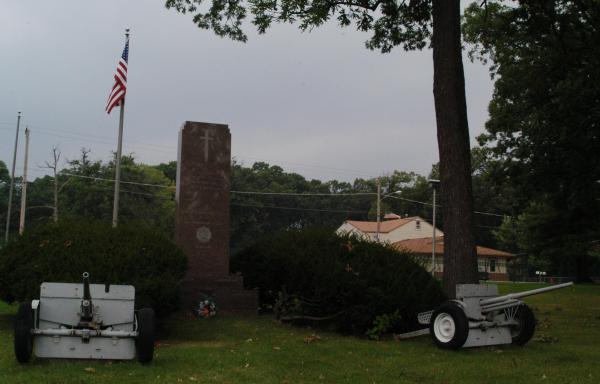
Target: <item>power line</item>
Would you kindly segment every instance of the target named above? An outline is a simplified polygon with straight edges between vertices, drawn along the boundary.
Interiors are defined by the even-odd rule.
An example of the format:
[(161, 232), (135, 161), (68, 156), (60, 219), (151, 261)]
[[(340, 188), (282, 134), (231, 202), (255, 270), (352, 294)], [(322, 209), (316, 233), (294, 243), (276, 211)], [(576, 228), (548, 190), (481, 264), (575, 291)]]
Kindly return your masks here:
[[(434, 206), (430, 203), (414, 200), (390, 195), (386, 195), (385, 198), (389, 198), (406, 201), (432, 207)], [(488, 212), (476, 211), (472, 211), (477, 214), (484, 215), (499, 217), (511, 217), (507, 215), (506, 215)], [(436, 204), (436, 208), (442, 208), (442, 206)]]
[(362, 176), (368, 175), (368, 177), (372, 178), (372, 174), (359, 170), (354, 170), (342, 168), (330, 167), (312, 164), (298, 163), (286, 161), (284, 162), (274, 160), (242, 155), (237, 155), (236, 158), (238, 157), (257, 160), (274, 163), (281, 163), (294, 165), (296, 166), (328, 170), (333, 171), (339, 173), (346, 173), (356, 175), (364, 175)]
[(323, 196), (327, 197), (350, 196), (373, 196), (377, 193), (306, 193), (284, 192), (272, 192), (250, 191), (238, 191), (232, 190), (229, 192), (233, 194), (252, 195), (270, 195), (293, 196)]
[[(95, 136), (88, 137), (85, 135), (80, 135), (80, 137), (70, 134), (67, 137), (63, 134), (52, 133), (51, 131), (43, 130), (36, 128), (35, 132), (39, 134), (53, 136), (69, 140), (77, 141), (84, 140), (87, 142), (93, 142), (108, 145), (112, 147), (115, 143), (112, 141), (108, 141), (104, 139), (98, 138), (93, 137)], [(169, 150), (163, 149), (167, 147), (131, 141), (127, 141), (126, 144), (134, 149), (150, 151), (156, 151), (166, 153), (174, 153), (174, 150)], [(144, 147), (152, 147), (150, 148), (142, 148)]]
[(474, 211), (474, 213), (482, 215), (485, 215), (499, 217), (505, 218), (503, 217), (509, 217), (511, 216), (499, 214), (493, 213), (488, 212)]
[[(95, 180), (100, 180), (104, 181), (115, 182), (115, 179), (111, 179), (91, 176), (87, 176), (61, 172), (61, 175)], [(142, 183), (138, 182), (124, 181), (121, 180), (120, 183), (125, 184), (135, 185), (146, 186), (154, 187), (167, 188), (175, 188), (174, 186), (170, 186), (158, 184)]]
[[(430, 203), (424, 202), (410, 199), (404, 198), (399, 197), (390, 195), (386, 195), (382, 198), (390, 198), (405, 201), (416, 203), (423, 205), (430, 206), (434, 206)], [(441, 205), (437, 205), (436, 203), (436, 207), (441, 208)]]
[[(52, 129), (44, 128), (34, 124), (28, 126), (41, 134), (51, 135), (71, 140), (83, 140), (96, 142), (113, 146), (116, 139), (112, 137), (85, 133), (86, 134), (73, 131), (61, 129)], [(275, 160), (243, 155), (233, 155), (234, 158), (250, 159), (267, 162), (274, 164), (288, 164), (305, 168), (309, 168), (327, 170), (335, 173), (339, 173), (364, 176), (372, 178), (371, 173), (362, 170), (358, 170), (324, 166), (320, 165)], [(156, 144), (146, 143), (135, 140), (126, 140), (125, 143), (129, 146), (137, 147), (136, 145), (144, 147), (153, 147), (151, 148), (139, 148), (143, 150), (153, 150), (165, 153), (177, 153), (173, 147)], [(65, 134), (70, 135), (65, 137)]]
[[(241, 191), (231, 190), (230, 193), (234, 194), (245, 195), (288, 196), (311, 197), (309, 196), (332, 197), (357, 196), (374, 196), (377, 194), (373, 192), (341, 193), (307, 193), (285, 192), (274, 192), (252, 191)], [(172, 189), (177, 188), (174, 186), (169, 186), (165, 185), (125, 181), (121, 181), (121, 183), (134, 185)], [(114, 179), (90, 176), (78, 175), (69, 173), (61, 172), (61, 175), (96, 180), (115, 182)], [(383, 197), (419, 204), (426, 206), (432, 206), (431, 203), (405, 198), (389, 195)], [(479, 211), (473, 211), (477, 214), (498, 217), (511, 217), (509, 216), (495, 213)], [(442, 208), (442, 205), (436, 205), (436, 207)]]
[(358, 211), (336, 210), (319, 209), (307, 208), (288, 207), (278, 206), (271, 206), (253, 205), (247, 204), (231, 203), (231, 205), (246, 207), (262, 208), (269, 209), (279, 209), (288, 210), (307, 211), (319, 212), (342, 213), (346, 213), (365, 214), (369, 212), (365, 211)]
[[(90, 138), (94, 138), (102, 140), (108, 140), (107, 144), (114, 144), (117, 138), (116, 137), (84, 133), (61, 129), (51, 129), (45, 128), (35, 125), (28, 125), (38, 131), (53, 132), (57, 132), (73, 136), (77, 136), (88, 139)], [(146, 146), (149, 146), (166, 149), (172, 149), (172, 147), (156, 144), (142, 142), (138, 140), (133, 139), (128, 141), (128, 143), (135, 143)], [(54, 135), (61, 136), (56, 134)]]
[[(307, 193), (285, 192), (274, 192), (252, 191), (240, 191), (232, 190), (229, 192), (233, 194), (262, 195), (271, 195), (294, 196), (323, 196), (327, 197), (350, 196), (372, 196), (377, 194), (375, 193)], [(65, 172), (61, 172), (60, 175), (96, 180), (115, 182), (115, 179), (92, 176), (79, 175)], [(144, 186), (165, 188), (174, 189), (176, 186), (135, 182), (129, 181), (120, 181), (121, 183)], [(42, 169), (44, 167), (37, 167)]]

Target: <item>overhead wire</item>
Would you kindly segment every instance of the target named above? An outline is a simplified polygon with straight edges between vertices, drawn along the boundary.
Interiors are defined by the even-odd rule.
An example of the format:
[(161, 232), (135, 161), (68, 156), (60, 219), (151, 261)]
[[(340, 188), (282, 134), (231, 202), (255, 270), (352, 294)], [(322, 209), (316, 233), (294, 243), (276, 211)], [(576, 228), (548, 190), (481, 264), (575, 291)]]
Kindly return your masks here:
[[(114, 138), (105, 136), (78, 133), (73, 131), (63, 130), (52, 130), (40, 127), (36, 125), (29, 125), (37, 131), (46, 131), (41, 133), (77, 140), (84, 138), (88, 140), (113, 145)], [(245, 191), (239, 191), (231, 190), (231, 194), (250, 195), (270, 195), (293, 196), (321, 196), (325, 197), (360, 196), (373, 196), (377, 194), (373, 192), (369, 193), (305, 193), (283, 192)], [(288, 162), (279, 162), (282, 163), (293, 164), (304, 167), (310, 167), (341, 172), (353, 172), (357, 175), (356, 171), (339, 168), (330, 167)], [(390, 198), (428, 206), (432, 206), (431, 203), (395, 196), (389, 194), (382, 197), (385, 198)], [(152, 187), (169, 188), (175, 188), (175, 186), (169, 186), (156, 184), (122, 181), (120, 182), (127, 184)], [(114, 182), (114, 179), (95, 177), (65, 173), (61, 173), (67, 176), (93, 179)], [(136, 143), (143, 146), (152, 146), (157, 148), (147, 150), (161, 150), (159, 148), (169, 148), (169, 147), (139, 142), (130, 139), (129, 143)], [(498, 217), (505, 217), (506, 215), (496, 213), (479, 211), (473, 211), (477, 214)], [(52, 132), (64, 132), (70, 135), (80, 137), (66, 137)], [(265, 159), (255, 158), (253, 159), (261, 160), (272, 161)], [(247, 156), (240, 156), (247, 158), (254, 158)], [(105, 138), (112, 141), (104, 141)], [(93, 140), (89, 140), (90, 136)], [(436, 206), (441, 207), (441, 205)]]
[[(433, 203), (423, 202), (419, 201), (405, 198), (403, 198), (396, 196), (387, 195), (384, 197), (388, 197), (394, 199), (406, 201), (420, 204), (433, 207)], [(505, 215), (501, 214), (488, 212), (478, 211), (472, 211), (477, 214), (484, 215), (499, 217), (510, 217), (509, 215)], [(442, 205), (435, 204), (437, 208), (442, 208)]]
[[(29, 124), (30, 129), (42, 134), (55, 136), (70, 140), (84, 140), (113, 146), (116, 138), (108, 136), (90, 134), (61, 129), (50, 129), (38, 126), (37, 124)], [(331, 167), (319, 165), (277, 160), (251, 156), (241, 154), (235, 155), (231, 156), (235, 159), (250, 159), (278, 164), (288, 164), (303, 168), (309, 168), (327, 170), (332, 172), (372, 178), (372, 174), (362, 170), (349, 169), (336, 167)], [(129, 139), (124, 141), (127, 146), (146, 151), (156, 151), (166, 153), (176, 153), (176, 149), (170, 146), (142, 142), (136, 139)], [(10, 130), (7, 128), (0, 128), (4, 130)], [(153, 147), (151, 148), (142, 148), (144, 147)]]
[[(374, 192), (340, 193), (311, 193), (283, 192), (248, 191), (229, 190), (231, 194), (248, 195), (283, 196), (307, 196), (333, 197), (356, 196), (375, 196), (378, 194)], [(121, 181), (121, 183), (125, 184), (172, 189), (177, 188), (172, 185), (155, 184), (127, 181)], [(385, 198), (389, 198), (419, 204), (426, 206), (434, 206), (430, 203), (396, 196), (390, 194), (382, 196)], [(104, 178), (100, 177), (80, 175), (62, 172), (61, 175), (96, 180), (115, 182), (115, 179)], [(473, 212), (477, 214), (498, 217), (510, 217), (510, 216), (489, 212), (475, 211)], [(442, 205), (436, 205), (436, 207), (442, 208)]]

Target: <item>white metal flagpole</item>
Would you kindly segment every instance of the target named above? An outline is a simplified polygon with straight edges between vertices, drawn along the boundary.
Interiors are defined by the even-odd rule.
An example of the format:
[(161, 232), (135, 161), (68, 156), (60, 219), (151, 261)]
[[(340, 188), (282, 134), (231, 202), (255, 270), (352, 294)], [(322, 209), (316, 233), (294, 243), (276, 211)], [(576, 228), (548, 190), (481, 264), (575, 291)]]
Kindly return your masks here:
[[(125, 97), (119, 102), (120, 108), (119, 130), (118, 135), (118, 142), (116, 158), (115, 165), (116, 169), (115, 172), (115, 183), (114, 196), (113, 211), (112, 226), (116, 228), (118, 224), (119, 204), (120, 176), (120, 168), (122, 149), (122, 143), (123, 129), (124, 119)], [(126, 43), (129, 39), (129, 29), (126, 29)]]

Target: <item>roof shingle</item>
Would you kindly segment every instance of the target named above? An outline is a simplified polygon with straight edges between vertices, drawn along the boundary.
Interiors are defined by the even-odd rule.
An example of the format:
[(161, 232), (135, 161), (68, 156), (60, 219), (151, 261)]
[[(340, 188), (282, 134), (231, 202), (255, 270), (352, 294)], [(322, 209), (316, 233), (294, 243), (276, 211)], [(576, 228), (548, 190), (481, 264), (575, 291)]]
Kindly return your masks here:
[[(404, 250), (415, 253), (424, 254), (431, 254), (432, 250), (432, 239), (428, 238), (407, 239), (391, 244), (398, 249)], [(480, 256), (503, 257), (514, 257), (514, 255), (510, 253), (481, 246), (477, 246), (477, 255)], [(443, 237), (436, 237), (436, 255), (442, 255), (444, 252), (444, 248)]]
[[(380, 221), (380, 233), (387, 233), (416, 219), (416, 217), (409, 217), (405, 218), (399, 219)], [(346, 223), (350, 224), (359, 230), (365, 233), (377, 233), (377, 222), (365, 221), (359, 221), (347, 220)]]

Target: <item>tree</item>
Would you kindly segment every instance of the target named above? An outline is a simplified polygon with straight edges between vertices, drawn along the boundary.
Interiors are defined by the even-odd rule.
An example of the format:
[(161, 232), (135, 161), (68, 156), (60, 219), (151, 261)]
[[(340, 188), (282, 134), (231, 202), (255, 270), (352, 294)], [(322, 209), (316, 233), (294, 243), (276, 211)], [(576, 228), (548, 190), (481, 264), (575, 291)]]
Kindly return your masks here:
[(58, 221), (58, 214), (59, 210), (58, 203), (59, 183), (58, 178), (58, 172), (59, 162), (61, 154), (60, 150), (56, 147), (53, 147), (52, 152), (52, 162), (45, 161), (45, 168), (51, 169), (53, 172), (54, 183), (53, 190), (53, 221), (56, 222)]
[(472, 44), (471, 57), (492, 62), (491, 73), (496, 79), (493, 98), (489, 105), (490, 118), (486, 125), (487, 132), (478, 139), (495, 163), (491, 176), (512, 199), (514, 221), (505, 223), (502, 233), (508, 233), (511, 225), (518, 229), (515, 235), (520, 250), (526, 252), (534, 263), (546, 262), (551, 273), (577, 276), (580, 281), (588, 280), (592, 262), (591, 254), (594, 241), (600, 238), (600, 185), (596, 182), (600, 177), (600, 138), (598, 127), (600, 115), (600, 2), (589, 0), (572, 1), (558, 0), (540, 2), (523, 0), (511, 7), (491, 2), (486, 9), (473, 4), (465, 12), (465, 40)]
[(374, 32), (371, 38), (365, 45), (369, 48), (388, 52), (394, 47), (400, 45), (406, 50), (423, 49), (430, 37), (433, 50), (434, 76), (434, 93), (440, 163), (441, 184), (443, 189), (442, 202), (444, 206), (445, 254), (444, 289), (449, 296), (454, 296), (455, 283), (477, 282), (477, 266), (473, 228), (473, 204), (470, 165), (470, 153), (461, 45), (460, 14), (460, 0), (415, 0), (398, 2), (394, 0), (255, 0), (247, 3), (242, 0), (213, 0), (208, 8), (203, 7), (204, 0), (167, 0), (166, 6), (183, 13), (194, 13), (193, 21), (202, 29), (212, 29), (218, 36), (226, 36), (239, 41), (246, 41), (247, 37), (242, 30), (242, 23), (249, 12), (254, 15), (252, 22), (263, 34), (273, 22), (299, 23), (299, 27), (304, 30), (320, 26), (334, 17), (342, 27), (355, 23), (358, 30)]
[(8, 169), (6, 165), (3, 161), (0, 160), (0, 183), (3, 185), (10, 182), (10, 178)]
[[(54, 177), (47, 176), (34, 180), (28, 187), (29, 209), (33, 209), (35, 214), (29, 216), (31, 222), (42, 222), (50, 219), (49, 213), (58, 212), (55, 208), (60, 207), (60, 215), (52, 215), (52, 219), (61, 220), (65, 218), (110, 220), (111, 216), (114, 187), (114, 161), (106, 163), (90, 159), (90, 150), (82, 149), (80, 158), (68, 161), (63, 169), (58, 169), (59, 151), (53, 150), (53, 159), (46, 164), (52, 171), (56, 170)], [(174, 222), (174, 185), (163, 173), (154, 167), (136, 163), (132, 156), (123, 156), (122, 161), (121, 218), (124, 223), (137, 222), (163, 230), (167, 236), (172, 235)]]
[[(362, 219), (366, 218), (366, 212), (371, 196), (326, 196), (345, 192), (350, 193), (354, 190), (348, 184), (334, 181), (330, 184), (315, 180), (307, 180), (299, 174), (285, 172), (281, 167), (262, 162), (258, 162), (249, 167), (234, 162), (232, 167), (231, 190), (239, 192), (258, 192), (258, 194), (231, 193), (231, 245), (234, 252), (254, 242), (260, 237), (278, 230), (295, 229), (317, 226), (330, 228), (332, 231), (348, 218)], [(342, 191), (332, 191), (330, 185), (343, 186)], [(303, 196), (291, 196), (284, 193), (306, 194)]]
[(175, 161), (171, 161), (167, 163), (161, 163), (153, 167), (160, 171), (170, 180), (174, 183), (176, 182), (177, 166), (177, 162)]

